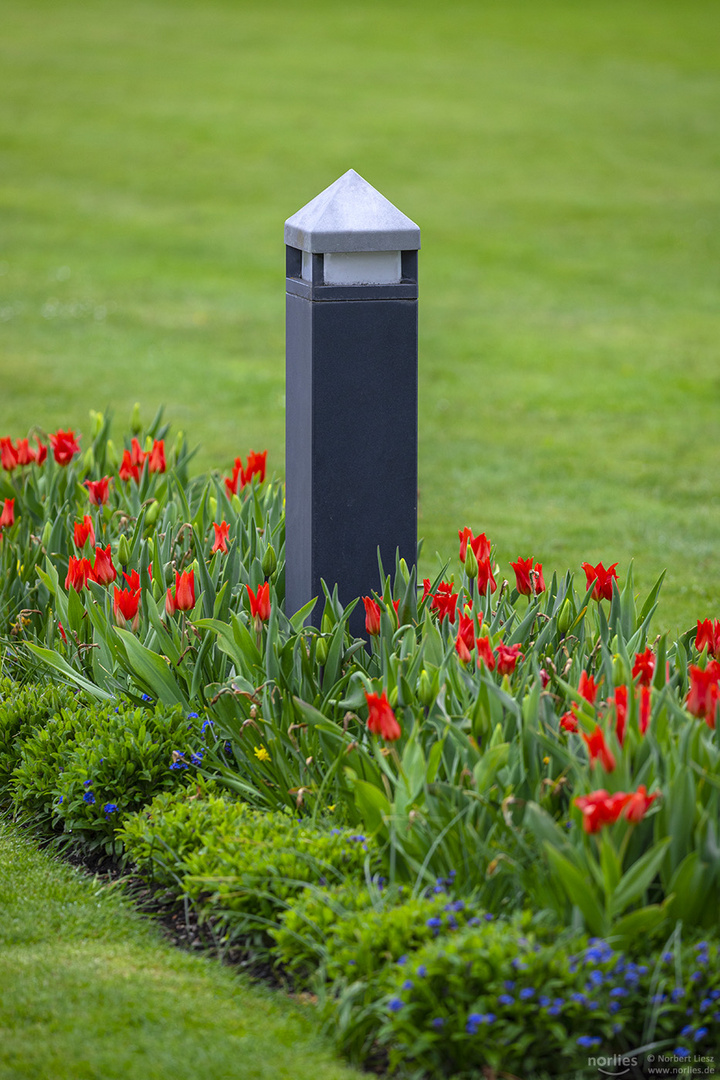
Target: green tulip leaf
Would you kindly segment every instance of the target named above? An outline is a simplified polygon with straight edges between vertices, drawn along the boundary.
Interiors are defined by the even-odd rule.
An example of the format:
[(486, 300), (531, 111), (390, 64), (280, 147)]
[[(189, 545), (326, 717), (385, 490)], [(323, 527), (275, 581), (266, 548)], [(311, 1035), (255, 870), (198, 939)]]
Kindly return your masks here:
[(314, 598), (306, 604), (290, 618), (290, 622), (293, 628), (296, 632), (301, 629), (312, 612), (317, 602), (317, 598)]
[(643, 895), (658, 872), (671, 838), (665, 838), (653, 846), (650, 850), (646, 852), (628, 869), (621, 879), (611, 899), (611, 911), (613, 915), (622, 914), (629, 906)]
[(666, 902), (661, 905), (649, 905), (635, 911), (631, 912), (614, 922), (608, 938), (629, 945), (637, 941), (638, 936), (652, 932), (658, 929), (669, 917), (669, 910)]
[(608, 899), (612, 897), (621, 879), (622, 869), (620, 862), (607, 833), (603, 833), (600, 843), (600, 861), (605, 894)]
[(669, 914), (675, 920), (681, 919), (685, 925), (692, 926), (701, 921), (712, 885), (712, 877), (711, 868), (701, 860), (697, 851), (691, 851), (677, 867), (671, 879), (668, 893), (673, 895), (669, 907)]
[(340, 725), (323, 715), (318, 709), (295, 696), (293, 700), (296, 707), (304, 720), (318, 730), (325, 732), (344, 742), (350, 742), (349, 738)]
[(165, 704), (172, 705), (179, 704), (185, 709), (189, 708), (187, 700), (174, 677), (165, 659), (140, 643), (132, 632), (116, 627), (115, 631), (125, 646), (131, 675), (135, 677), (153, 694)]
[(507, 742), (489, 746), (482, 754), (481, 758), (474, 767), (473, 772), (478, 792), (484, 792), (490, 789), (497, 781), (497, 774), (508, 762), (510, 746)]
[(100, 700), (108, 701), (114, 700), (115, 695), (104, 690), (72, 668), (62, 657), (53, 650), (36, 645), (29, 642), (26, 647), (51, 667), (73, 683), (85, 690), (92, 696)]
[(593, 935), (603, 937), (606, 931), (606, 920), (602, 908), (589, 885), (587, 875), (554, 847), (551, 843), (544, 841), (543, 846), (547, 856), (565, 892), (572, 904), (577, 906), (582, 914), (588, 929)]
[(426, 774), (426, 764), (423, 751), (417, 740), (417, 729), (414, 728), (404, 748), (401, 760), (401, 766), (410, 787), (417, 788), (425, 782)]
[(364, 780), (356, 780), (354, 784), (355, 803), (366, 830), (371, 836), (387, 830), (387, 822), (392, 814), (392, 807), (384, 793), (374, 785)]
[(690, 847), (696, 812), (696, 783), (691, 767), (686, 764), (679, 764), (670, 784), (665, 809), (668, 821), (668, 829), (670, 848), (670, 863), (673, 871), (681, 864)]
[(644, 603), (639, 616), (639, 622), (644, 623), (649, 622), (649, 619), (653, 612), (657, 603), (657, 599), (667, 570), (663, 570)]
[(432, 744), (428, 757), (428, 761), (426, 773), (426, 779), (428, 784), (434, 783), (437, 777), (438, 771), (442, 758), (445, 741), (444, 738)]
[(548, 843), (571, 860), (575, 860), (575, 851), (566, 834), (551, 815), (536, 803), (531, 801), (526, 804), (523, 820), (523, 826), (529, 830), (536, 839), (544, 843)]

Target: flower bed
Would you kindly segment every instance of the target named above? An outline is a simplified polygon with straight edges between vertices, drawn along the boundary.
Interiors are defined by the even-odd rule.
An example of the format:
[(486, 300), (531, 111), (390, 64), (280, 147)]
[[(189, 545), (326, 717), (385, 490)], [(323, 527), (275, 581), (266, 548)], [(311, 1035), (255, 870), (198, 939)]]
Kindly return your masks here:
[[(482, 1075), (483, 1068), (524, 1069), (527, 1076), (580, 1067), (589, 1054), (715, 1051), (720, 1044), (720, 988), (704, 975), (715, 955), (720, 895), (720, 736), (720, 622), (705, 619), (675, 642), (650, 631), (662, 581), (639, 603), (631, 568), (584, 563), (581, 574), (548, 575), (534, 557), (521, 557), (502, 573), (486, 535), (459, 530), (461, 575), (441, 571), (421, 583), (403, 561), (381, 570), (378, 590), (344, 609), (331, 591), (299, 613), (285, 611), (283, 487), (266, 476), (265, 454), (251, 453), (228, 474), (188, 477), (189, 451), (181, 438), (168, 450), (161, 416), (114, 449), (107, 419), (95, 413), (87, 446), (74, 430), (35, 440), (1, 439), (0, 612), (4, 670), (14, 683), (51, 678), (62, 684), (34, 716), (16, 706), (27, 692), (3, 684), (0, 719), (0, 777), (19, 808), (33, 812), (45, 828), (125, 853), (194, 903), (230, 937), (244, 934), (321, 995), (341, 1044), (360, 1057), (381, 1039), (398, 1069), (411, 1062), (429, 1075)], [(347, 619), (355, 603), (364, 603), (366, 636), (353, 639)], [(695, 980), (688, 959), (700, 941), (707, 943)], [(589, 949), (601, 949), (602, 964), (572, 963)], [(514, 977), (514, 959), (535, 973), (527, 985)], [(179, 821), (204, 839), (188, 850)], [(613, 976), (646, 969), (631, 986), (609, 979)], [(371, 925), (382, 963), (369, 962)], [(412, 975), (397, 974), (398, 957), (407, 954)]]

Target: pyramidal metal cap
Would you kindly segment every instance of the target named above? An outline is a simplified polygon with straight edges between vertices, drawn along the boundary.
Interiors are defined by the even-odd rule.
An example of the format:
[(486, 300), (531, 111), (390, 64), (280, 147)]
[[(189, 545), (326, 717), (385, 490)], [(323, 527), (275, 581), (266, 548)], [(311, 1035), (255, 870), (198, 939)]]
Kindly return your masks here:
[(311, 253), (416, 250), (420, 248), (420, 228), (354, 170), (350, 169), (285, 222), (284, 237), (286, 245)]

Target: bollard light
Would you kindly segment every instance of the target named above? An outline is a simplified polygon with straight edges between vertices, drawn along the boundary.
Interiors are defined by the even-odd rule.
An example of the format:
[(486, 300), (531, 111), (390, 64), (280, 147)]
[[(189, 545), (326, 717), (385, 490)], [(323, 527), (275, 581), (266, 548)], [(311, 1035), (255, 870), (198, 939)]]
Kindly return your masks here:
[[(321, 591), (321, 580), (337, 588), (342, 604), (378, 588), (377, 549), (389, 571), (394, 568), (396, 549), (410, 565), (415, 563), (417, 540), (417, 255), (420, 244), (420, 228), (351, 169), (285, 222), (286, 264), (286, 609), (291, 615)], [(359, 634), (365, 630), (362, 604), (351, 619), (351, 629)]]

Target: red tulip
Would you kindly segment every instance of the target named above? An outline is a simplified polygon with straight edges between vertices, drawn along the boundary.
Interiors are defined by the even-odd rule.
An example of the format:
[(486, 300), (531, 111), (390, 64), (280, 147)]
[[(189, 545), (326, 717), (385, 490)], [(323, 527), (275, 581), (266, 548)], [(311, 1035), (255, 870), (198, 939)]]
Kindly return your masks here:
[(472, 660), (471, 650), (474, 646), (474, 639), (469, 647), (461, 631), (459, 631), (455, 641), (455, 648), (462, 662), (467, 663)]
[(245, 475), (243, 470), (241, 458), (237, 457), (234, 462), (233, 473), (231, 478), (225, 478), (225, 484), (228, 498), (237, 493), (238, 487), (238, 481), (240, 481), (240, 486), (244, 486), (245, 482)]
[(93, 576), (93, 569), (89, 560), (86, 557), (76, 558), (70, 555), (68, 572), (65, 582), (65, 589), (73, 588), (78, 592), (85, 587), (87, 580)]
[(150, 472), (157, 472), (164, 473), (166, 470), (166, 466), (164, 446), (164, 440), (155, 440), (149, 456), (148, 468)]
[(598, 602), (602, 599), (606, 599), (611, 600), (613, 589), (612, 582), (617, 579), (616, 567), (617, 563), (613, 564), (609, 568), (605, 569), (602, 563), (598, 563), (594, 568), (590, 563), (583, 562), (582, 567), (586, 575), (586, 588), (587, 590), (594, 581), (595, 586), (591, 597)]
[(269, 582), (265, 582), (263, 585), (259, 586), (256, 595), (250, 587), (246, 585), (249, 598), (251, 616), (257, 624), (269, 620), (271, 608), (269, 592)]
[(36, 437), (37, 449), (35, 453), (36, 465), (42, 465), (45, 461), (47, 459), (48, 449), (47, 445), (40, 443)]
[(487, 594), (488, 584), (492, 594), (497, 590), (497, 583), (494, 578), (490, 558), (488, 557), (478, 561), (478, 586), (479, 592), (483, 595)]
[(421, 603), (427, 599), (427, 597), (431, 595), (432, 584), (430, 578), (423, 578), (423, 593), (420, 599)]
[(659, 797), (660, 792), (656, 792), (648, 797), (646, 786), (641, 784), (635, 793), (629, 793), (626, 797), (626, 801), (623, 810), (623, 816), (630, 822), (635, 824), (643, 819), (648, 809), (655, 799)]
[(603, 825), (611, 824), (617, 821), (629, 798), (627, 794), (621, 792), (611, 795), (604, 789), (600, 789), (585, 796), (577, 796), (574, 801), (583, 814), (583, 827), (586, 832), (592, 834), (598, 832)]
[(711, 661), (704, 670), (694, 665), (689, 665), (690, 687), (685, 703), (688, 710), (695, 716), (704, 720), (712, 730), (716, 727), (718, 711), (720, 704), (720, 687), (718, 683), (720, 676), (720, 661)]
[(148, 455), (142, 449), (136, 437), (131, 438), (131, 450), (125, 449), (119, 471), (119, 476), (121, 480), (126, 481), (133, 480), (138, 484), (140, 480), (140, 475)]
[(0, 438), (0, 463), (5, 470), (11, 472), (17, 467), (18, 463), (17, 455), (12, 443), (12, 439), (8, 437)]
[(468, 527), (458, 531), (460, 545), (459, 556), (461, 563), (465, 564), (468, 543), (473, 536), (472, 530)]
[(148, 455), (143, 450), (135, 436), (131, 440), (131, 461), (133, 465), (142, 468)]
[(497, 669), (500, 675), (512, 674), (515, 669), (518, 660), (525, 658), (520, 651), (520, 645), (518, 644), (507, 646), (503, 643), (499, 643), (495, 651), (497, 662)]
[(96, 549), (95, 561), (93, 569), (93, 578), (99, 585), (108, 585), (117, 579), (117, 572), (112, 562), (111, 551), (111, 547), (109, 543), (105, 549), (98, 547)]
[(74, 544), (80, 551), (88, 540), (92, 548), (95, 544), (95, 533), (92, 518), (88, 515), (84, 515), (83, 522), (74, 522)]
[(215, 541), (210, 553), (214, 553), (220, 551), (224, 553), (228, 552), (227, 542), (229, 534), (229, 525), (225, 520), (220, 523), (213, 523), (215, 534)]
[(615, 769), (616, 763), (614, 756), (606, 745), (604, 735), (600, 727), (596, 725), (591, 735), (582, 733), (582, 737), (588, 748), (590, 759), (593, 765), (598, 757), (603, 767), (607, 772), (611, 772)]
[(638, 678), (641, 686), (649, 686), (652, 680), (655, 668), (656, 658), (649, 646), (643, 653), (636, 653), (634, 660), (634, 664), (632, 670), (632, 675), (633, 679)]
[(18, 465), (25, 466), (36, 461), (36, 452), (30, 449), (28, 439), (18, 439), (16, 442), (16, 455)]
[(626, 686), (622, 685), (617, 687), (614, 697), (609, 698), (609, 702), (613, 704), (615, 708), (616, 720), (616, 734), (621, 747), (624, 745), (625, 728), (626, 728), (628, 709), (628, 691)]
[(115, 586), (114, 591), (113, 612), (116, 623), (124, 627), (129, 622), (133, 631), (137, 630), (139, 623), (139, 612), (141, 596), (140, 580), (137, 571), (132, 571), (131, 575), (123, 574), (128, 584), (127, 588), (121, 589)]
[(581, 673), (578, 686), (578, 691), (582, 697), (592, 705), (594, 704), (599, 687), (595, 684), (593, 676), (589, 675), (583, 670)]
[(478, 562), (490, 556), (491, 545), (484, 533), (475, 538), (469, 527), (465, 527), (462, 531), (458, 531), (460, 542), (460, 560), (464, 565), (466, 558), (466, 554), (468, 545), (470, 546), (478, 561)]
[(5, 498), (3, 509), (0, 515), (0, 530), (5, 527), (9, 527), (13, 525), (15, 520), (14, 508), (15, 498)]
[(648, 797), (645, 785), (641, 784), (636, 792), (619, 792), (611, 795), (603, 789), (591, 793), (586, 796), (578, 796), (573, 800), (583, 814), (583, 825), (586, 833), (597, 833), (602, 826), (615, 823), (621, 815), (632, 824), (636, 824), (643, 819), (648, 809), (660, 794), (656, 792)]
[(371, 598), (367, 596), (363, 598), (366, 613), (365, 626), (366, 632), (371, 636), (376, 636), (380, 634), (381, 620), (381, 610), (379, 604)]
[(720, 620), (712, 621), (708, 619), (702, 622), (698, 619), (695, 647), (701, 653), (706, 646), (710, 656), (717, 657), (720, 653)]
[(265, 480), (267, 450), (257, 453), (253, 451), (248, 452), (247, 468), (243, 468), (241, 457), (235, 458), (232, 477), (225, 478), (225, 484), (228, 497), (238, 493), (238, 484), (243, 488), (256, 475), (261, 483)]
[(68, 464), (75, 453), (79, 452), (80, 448), (73, 430), (63, 431), (59, 430), (49, 436), (55, 460), (60, 465), (64, 466)]
[(186, 611), (194, 608), (195, 602), (194, 570), (181, 573), (176, 572), (175, 604), (176, 610)]
[(515, 571), (516, 579), (516, 585), (518, 593), (525, 596), (536, 595), (544, 591), (546, 587), (542, 572), (542, 564), (536, 563), (533, 569), (533, 558), (526, 559), (518, 558), (517, 562), (510, 564)]
[(369, 709), (368, 730), (372, 733), (380, 736), (387, 741), (395, 741), (401, 737), (402, 731), (383, 689), (381, 696), (371, 693), (365, 693), (366, 698)]
[(436, 611), (440, 624), (447, 617), (450, 623), (454, 624), (456, 617), (456, 607), (458, 598), (458, 594), (452, 592), (452, 584), (443, 582), (438, 585), (437, 592), (433, 595), (431, 603), (431, 610)]
[(516, 587), (519, 594), (527, 596), (531, 595), (532, 589), (530, 578), (530, 574), (533, 568), (533, 561), (532, 557), (525, 559), (519, 557), (517, 562), (509, 564), (515, 570), (516, 580)]
[(463, 640), (468, 650), (472, 650), (475, 644), (476, 628), (476, 621), (473, 615), (460, 614), (459, 619), (459, 626), (458, 637)]
[(139, 484), (140, 474), (139, 465), (133, 464), (131, 452), (125, 448), (118, 473), (120, 480), (126, 482), (132, 479)]
[(97, 506), (106, 503), (108, 499), (108, 489), (110, 477), (105, 477), (97, 481), (86, 480), (84, 483), (88, 490), (88, 495), (90, 503)]
[(195, 601), (194, 571), (176, 572), (175, 577), (175, 586), (167, 589), (166, 598), (166, 611), (168, 615), (172, 615), (179, 610), (183, 611), (190, 610), (194, 607)]
[(257, 476), (260, 483), (264, 481), (266, 473), (266, 466), (267, 450), (260, 453), (249, 451), (247, 465), (245, 472), (244, 483), (249, 483), (254, 476)]
[(578, 729), (578, 719), (572, 708), (571, 710), (564, 713), (559, 722), (561, 728), (569, 733), (577, 733)]
[(477, 658), (478, 666), (482, 661), (489, 671), (493, 671), (496, 664), (496, 659), (490, 641), (489, 637), (478, 637), (476, 642), (477, 648)]
[[(123, 570), (122, 575), (125, 579), (127, 585), (130, 590), (135, 591), (140, 590), (141, 586), (139, 574), (137, 570), (132, 570), (129, 574)], [(147, 568), (150, 575), (151, 573), (151, 565)]]

